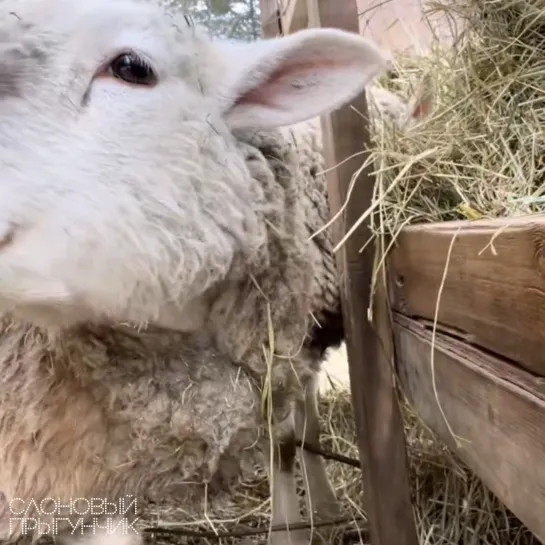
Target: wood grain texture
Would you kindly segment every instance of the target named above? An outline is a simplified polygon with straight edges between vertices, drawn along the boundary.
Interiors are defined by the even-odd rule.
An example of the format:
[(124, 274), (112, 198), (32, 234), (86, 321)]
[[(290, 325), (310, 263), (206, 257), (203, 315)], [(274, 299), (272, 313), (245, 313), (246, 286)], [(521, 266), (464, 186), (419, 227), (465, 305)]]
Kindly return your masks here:
[(308, 25), (308, 19), (307, 0), (281, 0), (281, 25), (284, 35), (290, 34), (307, 27)]
[[(371, 541), (373, 545), (418, 545), (411, 501), (403, 425), (393, 378), (393, 341), (388, 321), (388, 310), (385, 297), (380, 299), (374, 310), (378, 318), (376, 327), (367, 320), (374, 255), (372, 244), (361, 255), (359, 250), (369, 238), (370, 232), (367, 225), (362, 225), (342, 248), (338, 255), (342, 281), (342, 308), (345, 327), (350, 379), (365, 493), (365, 505), (369, 521)], [(360, 153), (369, 141), (368, 129), (361, 118), (348, 105), (321, 119), (327, 168), (335, 167), (328, 172), (329, 195), (332, 215), (336, 212), (345, 200), (352, 177), (361, 167), (365, 159)], [(309, 18), (312, 24), (340, 28), (357, 33), (358, 27), (356, 0), (314, 0), (309, 6)], [(368, 168), (360, 174), (342, 220), (337, 226), (336, 238), (355, 222), (371, 202), (374, 181)], [(366, 118), (367, 105), (364, 93), (351, 103)], [(389, 353), (382, 351), (383, 346), (390, 348)]]
[(281, 35), (280, 15), (280, 11), (277, 4), (277, 0), (259, 0), (260, 6), (260, 15), (264, 38), (273, 38)]
[[(429, 427), (437, 433), (445, 443), (457, 453), (509, 509), (513, 511), (541, 541), (545, 542), (545, 467), (543, 462), (545, 450), (545, 397), (542, 380), (519, 368), (444, 334), (437, 334), (435, 341), (434, 363), (432, 368), (431, 362), (432, 332), (417, 321), (396, 314), (394, 329), (398, 358), (398, 373), (404, 391), (410, 402)], [(451, 430), (459, 440), (455, 442)], [(435, 383), (437, 398), (434, 392)]]
[[(532, 216), (509, 220), (443, 223), (414, 226), (404, 229), (397, 241), (397, 246), (388, 257), (392, 282), (392, 304), (396, 310), (408, 316), (434, 319), (443, 275), (447, 272), (440, 299), (438, 321), (442, 325), (457, 329), (467, 342), (482, 347), (516, 363), (538, 375), (545, 376), (545, 216)], [(448, 260), (449, 250), (454, 236), (454, 243)]]

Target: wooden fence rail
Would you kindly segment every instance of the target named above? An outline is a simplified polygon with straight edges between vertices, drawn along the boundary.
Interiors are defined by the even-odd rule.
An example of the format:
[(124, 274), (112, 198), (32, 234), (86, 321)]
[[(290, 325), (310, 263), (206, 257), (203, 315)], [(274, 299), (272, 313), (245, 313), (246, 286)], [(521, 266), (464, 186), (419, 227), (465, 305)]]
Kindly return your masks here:
[[(403, 423), (394, 382), (393, 338), (389, 322), (386, 296), (376, 299), (374, 306), (375, 323), (370, 323), (367, 316), (370, 300), (370, 289), (374, 266), (375, 250), (374, 244), (367, 244), (371, 233), (365, 222), (352, 236), (339, 252), (338, 261), (342, 282), (342, 304), (352, 396), (365, 494), (365, 505), (369, 522), (371, 540), (374, 545), (417, 545), (418, 541), (412, 509)], [(351, 179), (368, 157), (361, 154), (369, 141), (368, 127), (364, 121), (367, 116), (367, 96), (363, 93), (350, 104), (321, 119), (331, 214), (335, 215), (346, 200)], [(335, 27), (358, 33), (357, 0), (345, 0), (341, 3), (328, 0), (308, 0), (308, 19), (314, 26)], [(374, 179), (370, 165), (357, 179), (337, 234), (342, 235), (356, 222), (372, 201)]]
[(530, 216), (511, 220), (439, 223), (407, 227), (400, 235), (388, 261), (393, 304), (396, 314), (394, 327), (398, 372), (405, 394), (421, 417), (469, 466), (511, 511), (515, 513), (539, 539), (545, 542), (545, 426), (545, 256), (545, 216)]
[(438, 297), (440, 297), (437, 319), (442, 326), (459, 332), (467, 342), (477, 345), (509, 360), (514, 360), (529, 371), (545, 377), (545, 216), (530, 216), (515, 219), (471, 222), (460, 221), (407, 227), (397, 240), (397, 247), (389, 257), (393, 276), (392, 288), (394, 309), (408, 316), (415, 316), (430, 320), (435, 318)]

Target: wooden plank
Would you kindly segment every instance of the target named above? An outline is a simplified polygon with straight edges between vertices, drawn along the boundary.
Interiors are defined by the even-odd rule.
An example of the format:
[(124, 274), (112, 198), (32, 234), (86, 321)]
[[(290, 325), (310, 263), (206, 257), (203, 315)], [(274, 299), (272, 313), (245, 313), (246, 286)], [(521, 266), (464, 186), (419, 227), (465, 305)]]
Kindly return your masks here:
[(281, 25), (284, 36), (308, 27), (308, 19), (307, 0), (283, 0), (282, 4), (283, 4), (281, 11)]
[(277, 0), (259, 0), (260, 4), (260, 12), (261, 22), (263, 29), (263, 34), (265, 38), (273, 38), (281, 35), (280, 16), (280, 11), (278, 7)]
[[(345, 327), (350, 379), (365, 493), (365, 505), (369, 521), (371, 542), (375, 545), (414, 545), (418, 543), (411, 501), (403, 426), (396, 392), (394, 388), (392, 354), (385, 354), (381, 344), (392, 345), (391, 329), (385, 327), (388, 309), (384, 297), (374, 309), (379, 318), (379, 334), (367, 319), (375, 248), (371, 244), (361, 255), (359, 250), (371, 235), (366, 223), (350, 238), (339, 253), (342, 287), (342, 308)], [(328, 181), (331, 212), (335, 213), (346, 198), (351, 178), (364, 162), (361, 152), (369, 141), (368, 129), (360, 116), (347, 105), (321, 120), (328, 174)], [(326, 27), (335, 27), (358, 33), (356, 0), (320, 0), (310, 6), (309, 19)], [(360, 175), (346, 209), (342, 224), (344, 229), (353, 225), (370, 203), (373, 191), (372, 166)], [(351, 103), (364, 118), (368, 115), (365, 92)]]
[[(438, 321), (441, 325), (457, 329), (470, 342), (516, 362), (524, 368), (545, 377), (545, 216), (540, 215), (507, 220), (466, 222), (452, 222), (414, 226), (404, 229), (398, 238), (397, 246), (388, 257), (392, 279), (392, 304), (396, 310), (406, 315), (433, 320), (443, 277), (447, 270), (440, 298)], [(454, 242), (449, 256), (449, 249), (455, 236)], [(491, 246), (492, 235), (496, 235)]]
[(452, 449), (457, 453), (510, 510), (514, 512), (541, 541), (545, 542), (545, 466), (543, 460), (545, 449), (545, 396), (542, 390), (542, 380), (519, 368), (441, 333), (436, 335), (433, 368), (430, 362), (432, 333), (417, 321), (396, 314), (394, 329), (398, 359), (398, 373), (403, 388), (410, 402), (424, 421)]
[[(372, 39), (378, 44), (394, 53), (409, 53), (420, 54), (429, 52), (432, 45), (438, 41), (442, 42), (446, 45), (454, 45), (463, 29), (463, 18), (454, 16), (452, 8), (448, 16), (442, 10), (438, 10), (434, 13), (429, 13), (430, 6), (427, 0), (358, 0), (360, 33)], [(436, 0), (435, 5), (441, 4), (443, 0)]]
[(318, 11), (317, 0), (306, 0), (307, 5), (308, 27), (312, 28), (320, 26), (319, 15)]

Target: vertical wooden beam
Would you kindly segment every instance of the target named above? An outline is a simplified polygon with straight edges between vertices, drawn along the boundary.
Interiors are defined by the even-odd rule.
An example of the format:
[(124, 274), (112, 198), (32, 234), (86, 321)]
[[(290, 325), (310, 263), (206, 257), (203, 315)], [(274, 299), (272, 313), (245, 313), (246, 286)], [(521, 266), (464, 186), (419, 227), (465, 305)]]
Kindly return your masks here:
[(320, 26), (318, 6), (316, 0), (306, 0), (307, 4), (308, 27), (318, 27)]
[(308, 27), (308, 21), (307, 0), (283, 0), (280, 10), (281, 10), (281, 25), (284, 35), (290, 34)]
[(263, 34), (265, 38), (273, 38), (282, 34), (280, 12), (277, 0), (260, 0), (260, 10), (261, 14), (260, 16), (263, 29)]
[[(369, 322), (367, 315), (374, 262), (375, 248), (371, 243), (360, 253), (370, 236), (370, 231), (367, 223), (360, 227), (341, 248), (339, 258), (342, 283), (342, 306), (345, 325), (350, 378), (365, 493), (365, 505), (369, 521), (372, 545), (417, 545), (418, 541), (412, 507), (402, 418), (394, 385), (393, 345), (386, 294), (376, 300), (374, 307), (375, 326)], [(328, 172), (328, 182), (331, 213), (335, 213), (345, 201), (351, 178), (362, 166), (362, 151), (369, 142), (368, 127), (360, 115), (348, 105), (321, 119), (327, 168), (338, 166)], [(309, 20), (324, 27), (335, 27), (358, 33), (358, 22), (356, 0), (311, 0), (314, 13), (309, 12)], [(371, 166), (362, 172), (357, 180), (344, 215), (342, 233), (354, 223), (371, 203), (374, 183)], [(351, 104), (365, 118), (368, 114), (365, 92)]]

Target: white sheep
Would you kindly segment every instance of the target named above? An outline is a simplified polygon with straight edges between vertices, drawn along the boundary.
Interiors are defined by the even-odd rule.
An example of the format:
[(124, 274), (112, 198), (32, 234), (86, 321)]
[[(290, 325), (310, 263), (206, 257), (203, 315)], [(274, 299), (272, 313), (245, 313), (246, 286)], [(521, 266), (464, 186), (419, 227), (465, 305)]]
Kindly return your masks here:
[[(263, 452), (272, 471), (273, 523), (300, 520), (293, 476), (294, 435), (303, 429), (305, 394), (312, 421), (316, 372), (325, 348), (333, 343), (312, 326), (311, 313), (339, 312), (333, 283), (322, 279), (323, 264), (332, 260), (308, 235), (318, 217), (311, 219), (307, 177), (289, 127), (345, 104), (387, 67), (388, 57), (366, 39), (336, 30), (307, 30), (286, 38), (247, 44), (211, 40), (182, 17), (166, 14), (153, 4), (130, 0), (0, 0), (0, 310), (2, 314), (0, 354), (0, 489), (6, 500), (0, 507), (0, 539), (13, 540), (23, 533), (49, 531), (68, 541), (75, 536), (71, 525), (85, 512), (99, 514), (102, 502), (114, 504), (127, 496), (177, 496), (188, 510), (200, 511), (203, 496), (220, 502), (256, 447)], [(330, 489), (318, 513), (328, 513), (335, 499), (318, 458), (308, 455), (309, 472), (319, 465), (309, 496), (320, 505), (320, 491)], [(99, 543), (139, 543), (137, 534), (95, 527), (84, 536)], [(265, 417), (262, 411), (263, 390), (271, 393)], [(292, 543), (305, 543), (305, 533), (293, 532)], [(272, 541), (286, 543), (287, 534), (278, 532)], [(119, 510), (105, 518), (119, 518)], [(325, 186), (318, 197), (324, 203)]]
[[(253, 447), (262, 450), (272, 471), (273, 524), (299, 519), (293, 476), (294, 402), (316, 374), (305, 343), (319, 257), (307, 242), (303, 176), (297, 173), (297, 151), (277, 128), (306, 120), (346, 103), (387, 67), (388, 58), (368, 40), (336, 30), (308, 30), (286, 38), (247, 44), (211, 40), (182, 17), (167, 14), (151, 3), (127, 0), (4, 0), (0, 1), (0, 309), (2, 313), (0, 355), (0, 487), (5, 501), (0, 513), (0, 539), (12, 541), (25, 532), (51, 532), (66, 541), (78, 537), (99, 543), (140, 543), (139, 535), (117, 528), (86, 528), (85, 537), (71, 531), (71, 524), (127, 497), (176, 495), (188, 511), (200, 510), (205, 494), (213, 504), (235, 482)], [(247, 131), (274, 133), (285, 162), (274, 167), (244, 139), (233, 135)], [(291, 542), (304, 543), (307, 536), (295, 531)], [(287, 534), (275, 533), (272, 541), (286, 543)], [(111, 521), (124, 513), (108, 512)]]

